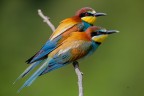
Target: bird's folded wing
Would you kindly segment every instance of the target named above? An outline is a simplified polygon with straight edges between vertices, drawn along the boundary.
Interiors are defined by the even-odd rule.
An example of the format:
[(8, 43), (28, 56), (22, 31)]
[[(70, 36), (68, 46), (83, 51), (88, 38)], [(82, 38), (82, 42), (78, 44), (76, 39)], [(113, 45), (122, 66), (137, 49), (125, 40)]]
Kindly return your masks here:
[[(76, 19), (73, 19), (69, 18), (64, 20), (63, 20), (56, 30), (52, 35), (48, 41), (46, 43), (40, 50), (40, 52), (39, 50), (36, 54), (26, 61), (26, 62), (30, 64), (38, 60), (39, 60), (44, 57), (52, 51), (58, 46), (59, 46), (60, 42), (61, 43), (60, 41), (65, 39), (65, 38), (60, 36), (61, 34), (67, 31), (67, 33), (72, 33), (70, 32), (78, 31), (78, 26), (75, 26), (80, 23), (80, 21)], [(72, 30), (67, 30), (70, 29)], [(56, 38), (57, 37), (59, 38)]]
[(57, 69), (75, 61), (86, 56), (92, 48), (91, 43), (91, 42), (84, 41), (80, 40), (76, 41), (71, 41), (73, 42), (68, 41), (64, 42), (64, 43), (49, 54), (48, 57), (52, 58), (51, 59), (49, 62), (49, 63), (48, 67), (40, 74), (42, 75), (51, 71)]
[[(82, 21), (75, 18), (73, 19), (74, 18), (69, 18), (64, 20), (60, 23), (60, 24), (52, 35), (51, 34), (50, 40), (52, 40), (58, 36), (65, 32), (69, 29), (73, 27), (75, 25), (80, 23)], [(78, 30), (73, 30), (76, 31)]]

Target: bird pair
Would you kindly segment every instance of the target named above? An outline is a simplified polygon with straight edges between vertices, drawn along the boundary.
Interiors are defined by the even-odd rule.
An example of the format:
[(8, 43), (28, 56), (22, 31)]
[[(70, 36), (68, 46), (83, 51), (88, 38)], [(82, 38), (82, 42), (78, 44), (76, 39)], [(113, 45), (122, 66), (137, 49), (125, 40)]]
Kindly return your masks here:
[(118, 32), (117, 30), (107, 30), (104, 28), (96, 26), (93, 26), (93, 25), (96, 21), (97, 17), (107, 15), (104, 13), (95, 13), (97, 12), (93, 9), (89, 7), (84, 7), (76, 12), (75, 16), (74, 16), (70, 18), (64, 19), (53, 33), (45, 44), (36, 54), (26, 61), (26, 62), (31, 65), (18, 77), (16, 81), (19, 79), (24, 77), (32, 70), (38, 65), (40, 65), (40, 67), (32, 75), (23, 85), (19, 90), (19, 91), (25, 87), (28, 86), (30, 86), (37, 77), (56, 69), (62, 67), (66, 65), (74, 62), (93, 53), (104, 40), (109, 34), (112, 34)]

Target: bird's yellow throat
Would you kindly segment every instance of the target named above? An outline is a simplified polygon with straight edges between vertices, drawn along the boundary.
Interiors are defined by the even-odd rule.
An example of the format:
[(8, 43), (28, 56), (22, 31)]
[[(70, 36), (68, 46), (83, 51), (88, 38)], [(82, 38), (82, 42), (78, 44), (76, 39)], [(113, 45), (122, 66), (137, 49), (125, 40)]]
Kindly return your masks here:
[(81, 19), (86, 22), (90, 24), (94, 24), (95, 21), (96, 23), (96, 17), (92, 16), (85, 16), (87, 17), (82, 17)]
[(92, 41), (93, 40), (96, 42), (102, 43), (108, 36), (109, 35), (99, 35), (101, 36), (96, 36), (92, 37)]

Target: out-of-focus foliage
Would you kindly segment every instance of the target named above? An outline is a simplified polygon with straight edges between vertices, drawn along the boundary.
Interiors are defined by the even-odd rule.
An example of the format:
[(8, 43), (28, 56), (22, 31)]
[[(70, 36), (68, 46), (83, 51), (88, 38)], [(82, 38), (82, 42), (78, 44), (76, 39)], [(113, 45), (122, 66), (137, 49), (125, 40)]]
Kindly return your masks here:
[(65, 18), (70, 17), (74, 15), (75, 11), (82, 7), (89, 6), (93, 8), (98, 12), (104, 12), (109, 15), (105, 17), (99, 17), (97, 21), (96, 25), (105, 27), (108, 29), (116, 29), (120, 31), (120, 34), (115, 34), (110, 36), (91, 57), (86, 58), (80, 62), (80, 67), (84, 74), (84, 92), (85, 96), (144, 96), (144, 50), (144, 33), (143, 29), (144, 25), (144, 11), (143, 13), (144, 5), (144, 0), (1, 0), (0, 3), (0, 96), (14, 96), (18, 95), (23, 96), (77, 96), (78, 89), (77, 86), (77, 79), (72, 64), (65, 67), (40, 77), (29, 87), (21, 91), (21, 93), (17, 94), (17, 90), (24, 82), (25, 78), (18, 82), (13, 86), (12, 83), (24, 69), (28, 66), (25, 62), (26, 58), (27, 59), (37, 51), (39, 50), (49, 37), (52, 32), (48, 26), (44, 23), (43, 23), (41, 18), (37, 14), (37, 9), (41, 9), (46, 15), (50, 17), (52, 22), (57, 26), (61, 20)]

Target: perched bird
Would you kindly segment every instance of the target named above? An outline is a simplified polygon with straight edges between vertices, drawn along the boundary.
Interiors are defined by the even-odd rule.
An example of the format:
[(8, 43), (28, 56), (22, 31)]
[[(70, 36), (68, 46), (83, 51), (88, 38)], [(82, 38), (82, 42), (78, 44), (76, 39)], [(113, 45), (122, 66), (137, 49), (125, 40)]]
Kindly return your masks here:
[[(44, 74), (71, 63), (76, 61), (93, 53), (104, 40), (104, 39), (108, 37), (109, 34), (117, 33), (119, 31), (115, 30), (107, 30), (103, 28), (94, 26), (90, 26), (85, 32), (74, 32), (70, 33), (69, 37), (59, 44), (60, 45), (48, 54), (47, 55), (45, 60), (43, 61), (41, 66), (36, 71), (24, 84), (20, 89), (20, 90), (25, 87), (28, 86), (30, 86), (37, 77)], [(22, 74), (20, 77), (24, 77), (22, 76), (26, 74), (35, 66), (37, 66), (38, 63), (42, 61), (43, 60), (39, 60), (38, 62), (31, 64), (31, 66), (26, 70)]]
[(50, 37), (48, 41), (46, 43), (36, 54), (26, 61), (29, 65), (30, 64), (37, 61), (43, 60), (46, 56), (50, 52), (56, 48), (60, 43), (68, 37), (71, 32), (80, 31), (85, 31), (88, 27), (93, 26), (94, 22), (96, 22), (96, 17), (100, 16), (104, 16), (107, 14), (103, 13), (95, 13), (97, 12), (93, 9), (89, 7), (85, 7), (81, 9), (76, 12), (75, 16), (74, 16), (70, 18), (68, 18), (62, 21), (55, 31)]

